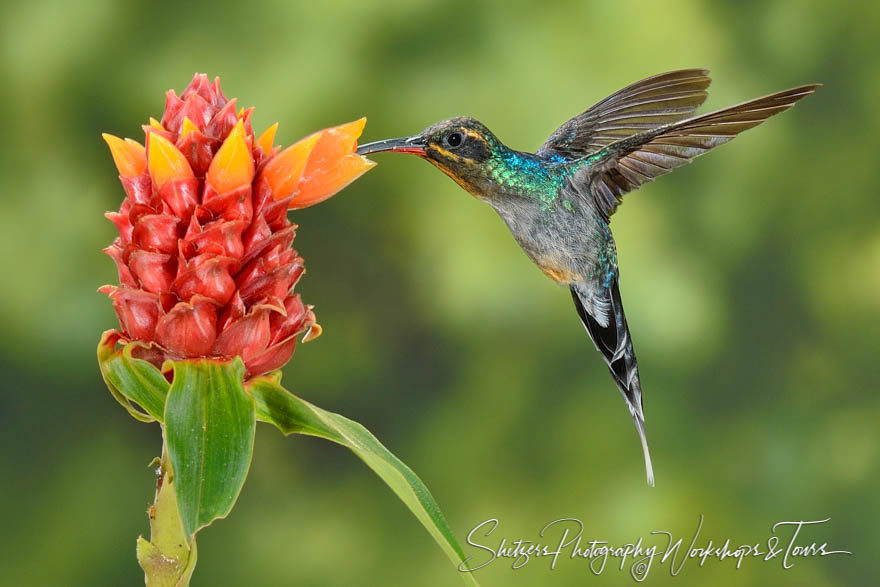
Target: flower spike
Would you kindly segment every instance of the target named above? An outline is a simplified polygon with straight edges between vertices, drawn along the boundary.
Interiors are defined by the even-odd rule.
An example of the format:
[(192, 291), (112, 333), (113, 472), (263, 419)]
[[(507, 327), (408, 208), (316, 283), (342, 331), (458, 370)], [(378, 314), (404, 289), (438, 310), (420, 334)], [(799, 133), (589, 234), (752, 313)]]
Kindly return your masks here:
[(137, 341), (150, 349), (147, 359), (159, 368), (163, 361), (201, 357), (223, 360), (241, 356), (248, 379), (279, 368), (292, 356), (297, 338), (308, 332), (311, 340), (321, 331), (310, 306), (304, 305), (293, 290), (304, 269), (304, 262), (291, 247), (295, 228), (285, 214), (292, 200), (297, 208), (323, 200), (364, 171), (365, 160), (354, 153), (355, 143), (363, 128), (364, 119), (312, 134), (279, 153), (273, 145), (278, 124), (271, 125), (257, 140), (251, 125), (252, 107), (241, 108), (221, 94), (218, 80), (211, 84), (206, 76), (198, 73), (180, 96), (169, 90), (160, 123), (154, 118), (145, 126), (146, 148), (135, 141), (104, 134), (127, 196), (118, 211), (107, 214), (121, 235), (105, 250), (116, 264), (121, 285), (100, 289), (112, 297), (120, 323), (119, 342)]

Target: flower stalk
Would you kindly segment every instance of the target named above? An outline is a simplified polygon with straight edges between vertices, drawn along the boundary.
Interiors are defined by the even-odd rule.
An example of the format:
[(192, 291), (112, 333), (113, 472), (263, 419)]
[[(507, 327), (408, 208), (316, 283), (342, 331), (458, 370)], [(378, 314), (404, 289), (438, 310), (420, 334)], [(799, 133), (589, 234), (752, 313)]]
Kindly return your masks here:
[(174, 486), (174, 478), (171, 464), (163, 447), (162, 457), (156, 459), (157, 466), (157, 485), (154, 503), (148, 510), (150, 522), (151, 536), (149, 542), (142, 537), (138, 537), (136, 550), (138, 562), (145, 574), (145, 582), (148, 587), (172, 587), (188, 585), (196, 564), (197, 556), (196, 541), (186, 536), (180, 516)]

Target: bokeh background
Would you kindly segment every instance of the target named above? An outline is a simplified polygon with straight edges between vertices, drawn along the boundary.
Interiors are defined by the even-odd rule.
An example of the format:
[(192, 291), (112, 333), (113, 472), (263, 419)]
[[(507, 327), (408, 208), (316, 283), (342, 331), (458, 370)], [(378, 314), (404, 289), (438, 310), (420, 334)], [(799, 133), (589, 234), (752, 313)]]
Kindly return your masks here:
[[(118, 206), (122, 193), (101, 131), (142, 139), (140, 124), (162, 112), (165, 89), (182, 90), (196, 70), (222, 76), (224, 93), (256, 108), (256, 128), (281, 121), (278, 142), (285, 145), (317, 129), (368, 115), (365, 140), (410, 134), (441, 118), (468, 113), (481, 119), (512, 147), (533, 150), (565, 119), (633, 80), (680, 67), (709, 66), (716, 81), (705, 108), (717, 108), (802, 83), (822, 81), (826, 87), (794, 109), (631, 196), (613, 219), (622, 269), (622, 292), (640, 361), (657, 486), (646, 488), (640, 447), (623, 403), (575, 315), (567, 291), (552, 284), (523, 256), (494, 213), (422, 161), (397, 155), (376, 156), (380, 165), (338, 197), (294, 215), (300, 229), (295, 245), (309, 268), (298, 289), (316, 307), (325, 335), (298, 349), (284, 380), (301, 397), (362, 422), (426, 480), (462, 544), (471, 527), (493, 516), (502, 522), (490, 540), (534, 538), (545, 523), (563, 516), (582, 519), (587, 537), (624, 544), (662, 529), (689, 540), (702, 513), (704, 539), (764, 544), (775, 521), (832, 519), (802, 539), (852, 551), (855, 556), (800, 560), (788, 571), (777, 561), (688, 563), (676, 578), (666, 565), (653, 568), (648, 584), (865, 586), (875, 580), (880, 399), (876, 393), (880, 324), (880, 170), (877, 163), (880, 7), (865, 2), (486, 2), (150, 2), (18, 2), (4, 7), (0, 56), (4, 119), (0, 144), (0, 386), (0, 582), (10, 585), (136, 585), (143, 579), (134, 557), (134, 538), (145, 532), (154, 479), (147, 465), (160, 449), (159, 427), (135, 422), (114, 402), (100, 380), (94, 352), (101, 331), (117, 325), (109, 301), (94, 290), (116, 279), (112, 261), (99, 252), (115, 235), (102, 213)], [(340, 447), (259, 427), (251, 474), (232, 516), (201, 533), (194, 585), (458, 585), (457, 572), (402, 504), (360, 461)], [(477, 573), (483, 586), (633, 584), (612, 565), (596, 578), (582, 561), (534, 561), (518, 572), (505, 559)]]

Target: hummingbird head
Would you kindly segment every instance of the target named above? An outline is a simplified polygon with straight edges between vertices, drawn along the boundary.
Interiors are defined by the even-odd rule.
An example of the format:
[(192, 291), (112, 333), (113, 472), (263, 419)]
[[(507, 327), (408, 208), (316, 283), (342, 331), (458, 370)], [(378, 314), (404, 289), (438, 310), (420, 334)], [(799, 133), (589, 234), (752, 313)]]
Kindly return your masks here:
[(363, 155), (386, 151), (414, 154), (426, 160), (447, 174), (469, 192), (477, 197), (484, 198), (488, 196), (489, 178), (489, 162), (505, 148), (489, 129), (476, 119), (465, 117), (457, 117), (438, 122), (414, 136), (377, 141), (359, 146), (356, 153)]

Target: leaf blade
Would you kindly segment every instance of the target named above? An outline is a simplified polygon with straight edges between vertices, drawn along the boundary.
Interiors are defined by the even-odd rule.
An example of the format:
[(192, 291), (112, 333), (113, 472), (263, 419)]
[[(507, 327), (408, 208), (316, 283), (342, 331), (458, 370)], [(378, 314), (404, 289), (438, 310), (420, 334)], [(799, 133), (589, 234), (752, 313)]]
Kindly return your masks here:
[[(352, 451), (388, 485), (410, 510), (431, 535), (451, 561), (458, 566), (463, 565), (466, 559), (437, 503), (425, 485), (411, 469), (391, 452), (362, 425), (341, 415), (324, 410), (292, 394), (280, 385), (280, 372), (253, 379), (246, 384), (245, 389), (255, 400), (257, 419), (273, 424), (284, 434), (303, 434), (321, 437), (344, 446)], [(479, 586), (471, 572), (461, 572), (464, 582), (469, 585)]]
[(164, 430), (166, 445), (174, 473), (180, 515), (187, 535), (191, 536), (216, 519), (226, 517), (234, 505), (245, 481), (252, 457), (255, 427), (254, 402), (244, 391), (242, 385), (244, 366), (240, 358), (225, 363), (206, 359), (172, 361), (174, 375), (165, 406)]
[[(115, 349), (119, 336), (115, 331), (107, 331), (103, 335), (98, 347), (97, 355), (102, 376), (113, 397), (135, 418), (143, 422), (162, 421), (166, 396), (170, 385), (159, 370), (149, 362), (132, 356), (132, 351), (138, 343), (129, 343), (121, 349)], [(136, 408), (132, 402), (140, 406), (142, 410)]]

